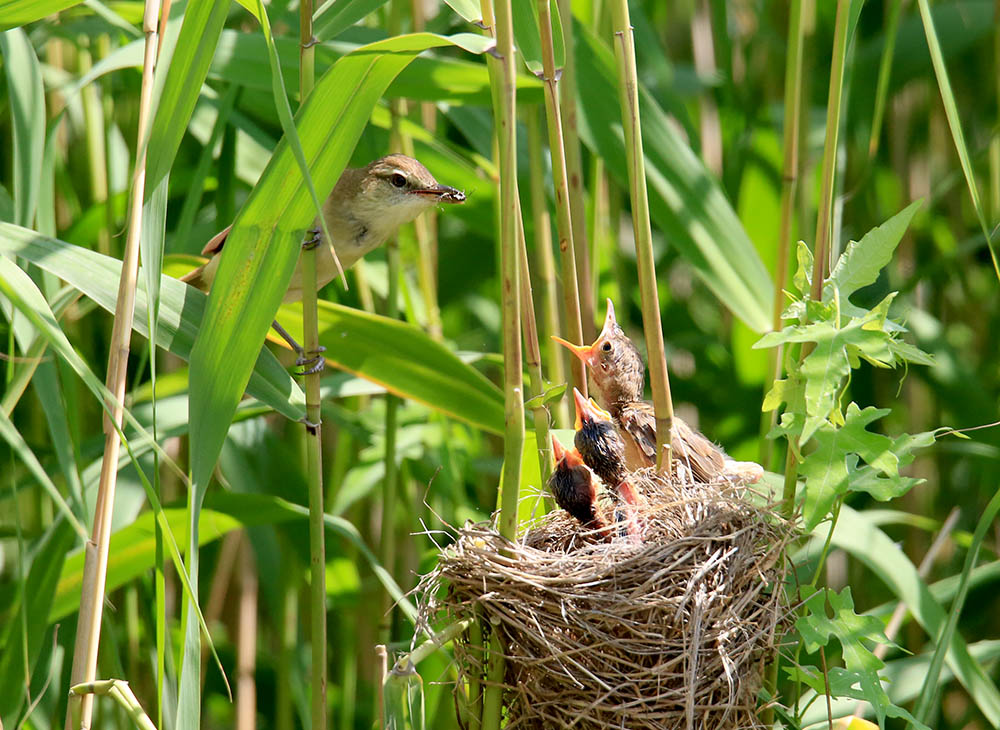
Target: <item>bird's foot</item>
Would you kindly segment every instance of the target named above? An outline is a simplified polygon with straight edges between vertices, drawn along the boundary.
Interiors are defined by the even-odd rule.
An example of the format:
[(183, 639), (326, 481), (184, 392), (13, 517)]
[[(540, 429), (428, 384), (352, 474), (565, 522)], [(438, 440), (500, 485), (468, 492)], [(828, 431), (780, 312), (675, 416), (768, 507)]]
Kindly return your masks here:
[(325, 359), (321, 354), (327, 349), (323, 346), (319, 346), (317, 350), (312, 352), (307, 352), (303, 349), (298, 351), (298, 355), (295, 365), (301, 369), (295, 372), (298, 375), (309, 375), (323, 371), (325, 364)]
[(318, 226), (308, 230), (309, 237), (304, 240), (302, 244), (302, 250), (311, 250), (316, 248), (322, 241), (321, 230)]

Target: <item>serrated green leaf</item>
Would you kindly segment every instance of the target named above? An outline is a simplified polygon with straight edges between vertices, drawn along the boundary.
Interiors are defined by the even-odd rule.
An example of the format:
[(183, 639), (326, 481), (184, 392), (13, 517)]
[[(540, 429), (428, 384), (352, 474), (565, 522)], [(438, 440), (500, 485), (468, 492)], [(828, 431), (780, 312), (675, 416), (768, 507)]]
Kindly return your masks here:
[(797, 244), (796, 251), (797, 268), (793, 278), (793, 284), (800, 295), (804, 296), (809, 293), (811, 286), (811, 280), (813, 264), (813, 254), (805, 242), (800, 240)]
[[(939, 636), (947, 623), (947, 615), (918, 574), (917, 569), (896, 543), (860, 513), (846, 505), (841, 505), (837, 526), (831, 537), (833, 546), (844, 550), (867, 566), (905, 604), (919, 624), (932, 636)], [(970, 654), (968, 646), (959, 633), (955, 632), (949, 637), (946, 661), (977, 706), (991, 725), (1000, 725), (1000, 692), (980, 663)], [(824, 528), (813, 538), (824, 543), (830, 531)]]
[(832, 301), (834, 289), (838, 290), (842, 300), (846, 300), (859, 289), (874, 283), (882, 269), (887, 265), (916, 212), (922, 204), (922, 200), (917, 200), (879, 226), (872, 229), (859, 241), (850, 241), (841, 255), (824, 285), (823, 301)]

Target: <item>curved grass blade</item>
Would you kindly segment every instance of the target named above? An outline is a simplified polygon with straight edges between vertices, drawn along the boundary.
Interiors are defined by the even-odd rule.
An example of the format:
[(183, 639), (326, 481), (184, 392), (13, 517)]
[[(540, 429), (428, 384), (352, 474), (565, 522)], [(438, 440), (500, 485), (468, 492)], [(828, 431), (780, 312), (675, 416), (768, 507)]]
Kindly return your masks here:
[[(28, 227), (33, 225), (38, 198), (40, 177), (38, 171), (42, 169), (43, 150), (46, 137), (44, 92), (39, 61), (24, 29), (16, 28), (0, 34), (0, 44), (8, 86), (8, 98), (13, 130), (13, 168), (14, 222)], [(0, 6), (0, 17), (4, 17), (4, 9)]]
[(970, 577), (975, 566), (983, 542), (989, 529), (994, 526), (996, 517), (1000, 509), (1000, 491), (997, 491), (982, 514), (977, 524), (971, 545), (967, 553), (955, 599), (950, 608), (947, 622), (939, 634), (935, 635), (936, 647), (925, 678), (917, 707), (914, 714), (918, 721), (925, 722), (931, 709), (931, 700), (938, 695), (938, 682), (945, 656), (945, 648), (952, 646), (952, 640), (956, 633), (958, 621), (968, 594)]
[(18, 456), (55, 504), (57, 508), (63, 515), (83, 542), (87, 541), (89, 537), (87, 530), (78, 519), (55, 485), (51, 480), (45, 470), (16, 427), (0, 409), (0, 435)]
[[(913, 616), (931, 637), (940, 637), (948, 619), (943, 607), (936, 601), (915, 567), (896, 544), (881, 530), (871, 524), (864, 515), (843, 504), (831, 544), (846, 551), (871, 569), (909, 609)], [(948, 643), (945, 661), (991, 725), (1000, 725), (1000, 693), (980, 663), (973, 658), (964, 639), (955, 632)], [(825, 530), (819, 540), (827, 538)]]
[[(96, 377), (83, 360), (75, 351), (58, 325), (46, 301), (28, 275), (7, 258), (0, 255), (0, 290), (32, 323), (40, 333), (81, 378), (109, 415), (116, 400), (114, 394)], [(200, 629), (210, 638), (207, 626), (183, 566), (177, 546), (169, 527), (162, 519), (162, 512), (157, 495), (140, 467), (126, 435), (112, 417), (105, 421), (114, 427), (123, 445), (128, 450), (155, 514), (164, 530), (166, 541), (189, 602), (194, 607)], [(139, 429), (142, 435), (150, 439), (150, 444), (166, 463), (183, 476), (176, 464), (151, 437), (128, 410), (123, 408), (123, 414), (129, 424)], [(225, 680), (225, 674), (211, 639), (209, 645), (214, 658)]]
[[(241, 210), (226, 245), (208, 304), (205, 320), (192, 350), (191, 393), (193, 408), (191, 426), (191, 463), (195, 484), (206, 484), (219, 454), (232, 413), (247, 384), (253, 359), (257, 355), (289, 282), (298, 255), (302, 234), (315, 217), (315, 207), (287, 138), (282, 139), (260, 181)], [(298, 134), (315, 188), (327, 194), (341, 174), (375, 104), (390, 82), (419, 53), (431, 47), (454, 45), (480, 52), (489, 46), (482, 37), (467, 35), (448, 38), (425, 33), (389, 39), (367, 46), (344, 57), (319, 80), (298, 115)]]
[[(64, 280), (85, 294), (107, 311), (113, 312), (121, 267), (119, 260), (7, 223), (0, 222), (0, 254), (22, 257)], [(193, 342), (201, 325), (206, 298), (204, 294), (168, 276), (161, 278), (161, 301), (156, 344), (186, 360), (190, 359)], [(288, 418), (297, 419), (304, 415), (304, 397), (299, 387), (270, 351), (263, 349), (257, 355), (256, 363), (246, 391)], [(144, 286), (140, 286), (136, 296), (135, 330), (147, 337), (146, 313), (147, 299)]]
[(31, 23), (62, 11), (78, 4), (82, 0), (0, 0), (0, 31), (2, 31)]
[(148, 139), (147, 162), (146, 200), (150, 199), (155, 189), (170, 169), (199, 97), (230, 7), (228, 0), (188, 3), (173, 55), (170, 59), (166, 79), (157, 105), (156, 112)]
[[(207, 496), (199, 520), (198, 544), (202, 545), (216, 540), (235, 529), (260, 525), (276, 525), (308, 519), (308, 510), (304, 507), (276, 497), (219, 492)], [(154, 532), (155, 515), (149, 511), (112, 535), (106, 588), (111, 591), (139, 577), (153, 566), (155, 549)], [(324, 520), (328, 530), (341, 536), (360, 551), (386, 589), (399, 604), (406, 616), (412, 620), (416, 615), (414, 607), (388, 572), (381, 566), (353, 524), (341, 517), (326, 514)], [(62, 570), (48, 617), (49, 624), (60, 620), (78, 610), (84, 560), (82, 548), (69, 553)], [(182, 508), (165, 508), (162, 513), (164, 522), (183, 545), (187, 543), (186, 510)]]
[(956, 104), (928, 0), (917, 0), (933, 65), (946, 115), (961, 166), (969, 191), (971, 200), (991, 257), (996, 276), (1000, 281), (1000, 265), (994, 248), (991, 231), (987, 223), (986, 213), (979, 192), (961, 124), (961, 120)]
[[(334, 366), (377, 384), (396, 395), (420, 402), (444, 414), (496, 434), (503, 433), (503, 399), (501, 391), (481, 373), (462, 361), (456, 354), (412, 324), (325, 301), (319, 301), (320, 342), (326, 347), (325, 359)], [(281, 308), (280, 320), (295, 337), (302, 333), (301, 308), (287, 305)]]

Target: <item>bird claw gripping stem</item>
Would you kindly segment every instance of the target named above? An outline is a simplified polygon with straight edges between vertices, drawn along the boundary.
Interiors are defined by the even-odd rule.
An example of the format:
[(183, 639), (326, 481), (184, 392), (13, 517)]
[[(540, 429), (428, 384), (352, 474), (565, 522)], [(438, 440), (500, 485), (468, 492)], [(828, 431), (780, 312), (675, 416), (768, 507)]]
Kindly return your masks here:
[(310, 237), (306, 239), (302, 242), (302, 250), (311, 250), (316, 248), (322, 241), (321, 230), (318, 226), (308, 230)]
[(303, 376), (309, 375), (323, 371), (325, 367), (325, 359), (321, 354), (327, 350), (324, 346), (320, 346), (316, 351), (307, 353), (305, 350), (301, 350), (298, 355), (295, 365), (301, 369), (295, 373)]

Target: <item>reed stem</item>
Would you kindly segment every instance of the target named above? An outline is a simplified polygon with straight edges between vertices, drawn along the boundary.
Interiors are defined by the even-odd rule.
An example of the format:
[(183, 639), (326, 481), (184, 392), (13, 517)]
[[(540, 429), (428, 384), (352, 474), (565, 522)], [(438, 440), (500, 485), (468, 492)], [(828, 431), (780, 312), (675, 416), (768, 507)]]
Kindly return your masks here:
[[(562, 114), (559, 104), (559, 89), (556, 75), (549, 0), (538, 0), (539, 19), (542, 49), (543, 73), (549, 140), (552, 162), (563, 289), (566, 337), (571, 342), (584, 343), (584, 336), (581, 314), (580, 282), (572, 217)], [(584, 365), (579, 359), (563, 352), (562, 357), (568, 357), (573, 384), (586, 396), (587, 392), (587, 380)]]
[[(483, 22), (494, 29), (496, 52), (488, 61), (495, 100), (495, 126), (499, 152), (500, 204), (501, 296), (503, 339), (505, 423), (503, 469), (499, 529), (504, 538), (513, 539), (517, 529), (517, 512), (525, 423), (523, 399), (518, 222), (520, 211), (517, 194), (516, 79), (511, 0), (497, 0), (495, 21), (490, 0), (481, 0)], [(483, 704), (482, 723), (483, 730), (499, 730), (501, 723), (504, 659), (500, 640), (495, 631), (490, 636), (487, 678)]]
[[(327, 663), (326, 576), (324, 514), (320, 376), (318, 371), (305, 375), (306, 417), (305, 448), (306, 471), (309, 493), (310, 580), (311, 708), (311, 727), (315, 730), (325, 730), (327, 726)], [(307, 353), (319, 355), (316, 254), (318, 246), (301, 251), (303, 325), (304, 347)], [(313, 0), (300, 0), (300, 105), (304, 104), (314, 85), (314, 39), (312, 26)]]
[[(109, 405), (111, 417), (104, 413), (103, 420), (105, 442), (92, 535), (85, 547), (84, 576), (71, 675), (71, 687), (95, 680), (106, 583), (111, 527), (121, 442), (119, 435), (123, 420), (128, 360), (134, 315), (145, 180), (145, 140), (149, 125), (152, 102), (153, 78), (157, 49), (157, 24), (160, 7), (160, 0), (146, 0), (143, 18), (145, 41), (137, 136), (137, 157), (132, 182), (128, 231), (116, 304), (106, 384), (114, 399)], [(67, 705), (66, 730), (76, 727), (92, 727), (93, 695), (86, 694), (81, 697), (73, 695)]]
[[(586, 194), (583, 183), (583, 169), (577, 119), (577, 89), (575, 59), (575, 37), (571, 0), (558, 0), (565, 57), (558, 94), (564, 144), (571, 224), (576, 264), (583, 334), (588, 342), (596, 338), (595, 319), (596, 313), (595, 292), (596, 274), (593, 272), (588, 241), (585, 206)], [(544, 23), (540, 18), (543, 35), (551, 23)]]
[(641, 302), (657, 434), (657, 465), (660, 470), (670, 470), (672, 461), (671, 433), (673, 422), (673, 408), (666, 364), (655, 273), (639, 109), (638, 84), (634, 41), (627, 0), (614, 0), (611, 4), (615, 54), (619, 71), (622, 117), (624, 130)]
[(530, 379), (530, 387), (525, 389), (526, 399), (539, 398), (538, 404), (532, 410), (536, 441), (536, 448), (541, 482), (546, 483), (552, 468), (551, 449), (549, 443), (549, 415), (540, 398), (545, 392), (545, 381), (542, 375), (540, 347), (535, 312), (523, 220), (520, 214), (520, 203), (518, 195), (518, 205), (517, 230), (519, 254), (521, 300), (521, 317), (525, 354), (525, 363)]
[[(785, 78), (783, 146), (783, 170), (781, 194), (781, 215), (776, 266), (775, 290), (772, 317), (772, 329), (776, 331), (781, 329), (784, 300), (784, 287), (787, 279), (792, 247), (792, 229), (798, 178), (801, 105), (804, 23), (802, 9), (802, 0), (790, 0), (789, 23)], [(776, 423), (778, 409), (762, 414), (762, 430), (760, 436), (760, 453), (761, 463), (765, 470), (771, 470), (774, 449), (772, 444), (766, 437)], [(781, 376), (781, 366), (784, 347), (777, 347), (771, 353), (770, 376), (766, 382), (766, 388)]]
[[(565, 350), (550, 337), (561, 332), (554, 258), (552, 249), (551, 220), (545, 195), (542, 156), (543, 152), (538, 109), (537, 104), (527, 108), (524, 116), (528, 134), (530, 170), (529, 174), (537, 276), (540, 284), (540, 304), (536, 312), (541, 311), (539, 341), (546, 343), (546, 357), (548, 380), (552, 383), (564, 383), (566, 376), (564, 365)], [(562, 428), (569, 428), (571, 424), (568, 399), (562, 398), (552, 405), (555, 423)]]

